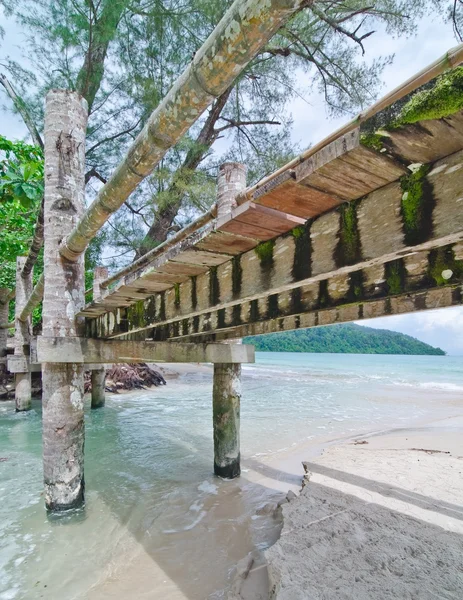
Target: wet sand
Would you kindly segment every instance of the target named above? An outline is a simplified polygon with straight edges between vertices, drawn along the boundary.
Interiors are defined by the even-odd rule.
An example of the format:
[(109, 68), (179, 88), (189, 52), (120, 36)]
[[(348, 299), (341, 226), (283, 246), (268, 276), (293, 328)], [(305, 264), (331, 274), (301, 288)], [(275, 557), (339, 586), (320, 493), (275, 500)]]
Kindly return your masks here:
[[(363, 436), (355, 441), (327, 448), (320, 457), (307, 460), (304, 466), (307, 472), (301, 494), (282, 506), (284, 524), (279, 541), (265, 553), (268, 564), (269, 585), (256, 571), (256, 577), (261, 580), (261, 597), (282, 600), (369, 598), (381, 599), (392, 598), (463, 598), (463, 580), (461, 572), (461, 557), (463, 553), (463, 416), (442, 420), (412, 429), (397, 430), (381, 435)], [(245, 582), (236, 598), (251, 599)], [(254, 574), (251, 569), (249, 586)]]

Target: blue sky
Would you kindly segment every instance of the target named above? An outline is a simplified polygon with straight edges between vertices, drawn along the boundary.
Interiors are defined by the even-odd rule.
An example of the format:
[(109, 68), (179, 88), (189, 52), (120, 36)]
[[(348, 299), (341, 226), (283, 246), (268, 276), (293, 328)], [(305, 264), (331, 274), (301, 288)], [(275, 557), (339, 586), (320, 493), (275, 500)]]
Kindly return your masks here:
[[(424, 18), (419, 25), (417, 34), (409, 38), (393, 39), (380, 31), (365, 41), (367, 60), (372, 60), (380, 55), (394, 53), (395, 57), (393, 64), (387, 67), (383, 74), (384, 93), (392, 89), (444, 54), (449, 49), (457, 44), (450, 25), (441, 22), (438, 15), (432, 15)], [(440, 347), (451, 354), (463, 355), (463, 307), (456, 307), (431, 311), (381, 318), (359, 323), (370, 326), (394, 330), (406, 333), (426, 342)], [(295, 100), (291, 106), (294, 123), (292, 135), (294, 142), (306, 147), (320, 140), (343, 124), (347, 119), (330, 119), (326, 112), (322, 96), (315, 93), (308, 97)], [(0, 43), (0, 59), (8, 54), (19, 60), (21, 56), (20, 46), (22, 40), (18, 29), (15, 24), (5, 19), (0, 8), (0, 24), (5, 30), (5, 37)], [(0, 109), (1, 120), (0, 130), (2, 134), (12, 138), (21, 138), (27, 134), (21, 120)], [(0, 105), (8, 103), (1, 95)], [(300, 77), (308, 77), (303, 72)]]

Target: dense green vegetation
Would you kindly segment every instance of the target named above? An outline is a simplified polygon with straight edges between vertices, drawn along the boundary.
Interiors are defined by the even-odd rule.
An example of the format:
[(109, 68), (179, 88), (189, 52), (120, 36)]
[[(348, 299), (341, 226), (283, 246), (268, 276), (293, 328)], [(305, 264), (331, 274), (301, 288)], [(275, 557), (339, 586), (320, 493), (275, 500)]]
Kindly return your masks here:
[(407, 335), (387, 330), (375, 329), (354, 324), (340, 324), (336, 325), (249, 337), (245, 338), (244, 343), (255, 345), (257, 351), (292, 352), (331, 353), (387, 354), (424, 355), (445, 355), (444, 351), (439, 348), (435, 348), (412, 337)]

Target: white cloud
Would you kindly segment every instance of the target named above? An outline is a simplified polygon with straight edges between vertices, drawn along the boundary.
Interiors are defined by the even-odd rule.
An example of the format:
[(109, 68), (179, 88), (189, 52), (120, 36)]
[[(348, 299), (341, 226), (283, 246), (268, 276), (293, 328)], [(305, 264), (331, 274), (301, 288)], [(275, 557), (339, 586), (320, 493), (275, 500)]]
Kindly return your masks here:
[(358, 322), (358, 324), (405, 333), (434, 346), (438, 346), (450, 354), (463, 355), (463, 307), (451, 307), (441, 309), (384, 317)]

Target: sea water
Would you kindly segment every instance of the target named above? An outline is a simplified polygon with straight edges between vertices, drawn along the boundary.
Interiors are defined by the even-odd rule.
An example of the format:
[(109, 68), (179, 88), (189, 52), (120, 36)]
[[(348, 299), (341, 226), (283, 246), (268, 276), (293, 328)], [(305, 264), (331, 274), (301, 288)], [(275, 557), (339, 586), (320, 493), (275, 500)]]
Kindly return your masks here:
[[(312, 449), (328, 442), (459, 414), (463, 405), (463, 357), (258, 353), (256, 364), (243, 366), (241, 421), (242, 478), (229, 482), (212, 476), (212, 369), (205, 368), (195, 373), (187, 373), (159, 388), (108, 396), (105, 408), (93, 412), (87, 405), (85, 461), (86, 507), (57, 516), (47, 516), (43, 507), (41, 451), (41, 405), (37, 399), (29, 413), (15, 413), (13, 401), (0, 403), (0, 600), (47, 598), (53, 600), (124, 598), (215, 600), (226, 598), (235, 563), (255, 548), (263, 549), (274, 541), (281, 525), (261, 507), (280, 498), (286, 489), (299, 486), (302, 473), (300, 462)], [(288, 469), (282, 466), (289, 455), (298, 457), (296, 468)]]

